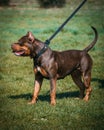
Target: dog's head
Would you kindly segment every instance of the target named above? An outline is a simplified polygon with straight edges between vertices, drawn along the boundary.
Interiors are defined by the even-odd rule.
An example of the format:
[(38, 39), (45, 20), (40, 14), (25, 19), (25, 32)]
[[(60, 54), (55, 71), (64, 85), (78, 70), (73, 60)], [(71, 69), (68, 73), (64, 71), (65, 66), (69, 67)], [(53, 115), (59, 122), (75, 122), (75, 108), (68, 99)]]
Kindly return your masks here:
[(36, 45), (35, 44), (35, 38), (31, 32), (28, 32), (27, 34), (18, 40), (18, 42), (12, 44), (11, 46), (13, 53), (17, 56), (28, 56), (32, 57), (33, 54), (35, 57), (35, 50), (34, 49)]

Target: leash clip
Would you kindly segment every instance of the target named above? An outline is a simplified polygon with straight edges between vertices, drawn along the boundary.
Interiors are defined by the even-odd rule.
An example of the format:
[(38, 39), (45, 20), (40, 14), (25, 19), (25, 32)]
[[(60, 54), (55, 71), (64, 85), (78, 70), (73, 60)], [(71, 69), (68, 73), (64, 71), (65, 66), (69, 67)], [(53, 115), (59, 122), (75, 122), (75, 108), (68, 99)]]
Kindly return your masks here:
[(46, 45), (49, 45), (50, 44), (50, 40), (47, 39), (45, 42)]

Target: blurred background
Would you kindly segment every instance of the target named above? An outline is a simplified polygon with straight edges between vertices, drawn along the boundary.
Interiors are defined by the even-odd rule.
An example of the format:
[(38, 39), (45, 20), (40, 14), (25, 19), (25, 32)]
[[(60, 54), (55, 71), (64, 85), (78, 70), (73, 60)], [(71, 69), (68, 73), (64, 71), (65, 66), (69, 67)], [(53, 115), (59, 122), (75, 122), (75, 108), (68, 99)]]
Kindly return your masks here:
[(94, 38), (94, 33), (90, 26), (94, 26), (97, 30), (99, 35), (98, 40), (96, 44), (93, 49), (89, 53), (93, 60), (92, 76), (91, 83), (93, 89), (91, 99), (87, 103), (82, 100), (78, 100), (79, 90), (72, 80), (70, 76), (69, 76), (62, 80), (57, 81), (57, 105), (53, 107), (48, 103), (50, 102), (49, 95), (50, 85), (48, 80), (44, 80), (41, 91), (39, 95), (37, 104), (30, 106), (26, 103), (31, 99), (34, 87), (34, 82), (33, 61), (28, 57), (16, 57), (12, 52), (11, 48), (11, 44), (17, 42), (19, 38), (25, 35), (29, 31), (31, 31), (37, 39), (44, 41), (50, 37), (56, 30), (66, 19), (75, 9), (81, 2), (81, 0), (0, 0), (0, 130), (69, 130), (104, 130), (104, 65), (104, 0), (88, 0), (84, 5), (71, 20), (51, 42), (50, 48), (54, 50), (61, 51), (71, 49), (77, 49), (81, 50), (88, 46)]

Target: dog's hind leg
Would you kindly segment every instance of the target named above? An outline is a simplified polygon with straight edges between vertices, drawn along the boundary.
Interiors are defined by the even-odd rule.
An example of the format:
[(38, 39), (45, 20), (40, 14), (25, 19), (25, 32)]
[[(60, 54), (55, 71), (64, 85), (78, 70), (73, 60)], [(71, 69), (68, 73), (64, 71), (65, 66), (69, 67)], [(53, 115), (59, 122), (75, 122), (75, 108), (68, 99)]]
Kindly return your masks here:
[(93, 62), (90, 56), (88, 54), (82, 58), (81, 63), (81, 68), (83, 79), (84, 84), (86, 89), (86, 93), (84, 99), (86, 101), (88, 101), (91, 94), (92, 89), (91, 86), (91, 71), (93, 63)]
[(90, 83), (91, 85), (90, 81), (91, 83), (91, 71), (84, 73), (83, 76), (84, 84), (86, 88), (86, 93), (84, 99), (86, 101), (88, 101), (91, 94), (92, 89)]
[(73, 80), (75, 83), (80, 89), (80, 93), (79, 97), (82, 98), (84, 97), (85, 87), (84, 83), (82, 81), (82, 77), (81, 79), (82, 75), (82, 74), (80, 70), (77, 70), (73, 71), (71, 75)]

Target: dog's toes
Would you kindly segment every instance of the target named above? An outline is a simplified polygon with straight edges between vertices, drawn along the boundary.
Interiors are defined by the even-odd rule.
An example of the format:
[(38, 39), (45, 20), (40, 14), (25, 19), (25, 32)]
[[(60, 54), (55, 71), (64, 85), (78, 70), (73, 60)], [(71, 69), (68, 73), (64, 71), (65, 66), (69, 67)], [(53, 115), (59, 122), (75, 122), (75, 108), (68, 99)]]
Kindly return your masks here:
[(51, 104), (53, 106), (57, 105), (56, 104), (56, 101), (51, 101), (50, 105)]
[(89, 96), (86, 96), (82, 99), (87, 102), (89, 100)]

